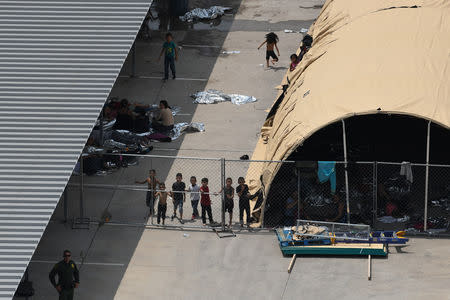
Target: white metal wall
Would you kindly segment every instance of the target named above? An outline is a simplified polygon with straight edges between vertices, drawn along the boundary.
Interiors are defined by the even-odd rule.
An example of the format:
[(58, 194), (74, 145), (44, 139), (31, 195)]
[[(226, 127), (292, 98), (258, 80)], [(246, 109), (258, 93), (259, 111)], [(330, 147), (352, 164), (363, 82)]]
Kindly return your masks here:
[(0, 299), (11, 299), (62, 193), (86, 141), (127, 55), (150, 5), (152, 0), (74, 0), (70, 1), (60, 0), (0, 0)]

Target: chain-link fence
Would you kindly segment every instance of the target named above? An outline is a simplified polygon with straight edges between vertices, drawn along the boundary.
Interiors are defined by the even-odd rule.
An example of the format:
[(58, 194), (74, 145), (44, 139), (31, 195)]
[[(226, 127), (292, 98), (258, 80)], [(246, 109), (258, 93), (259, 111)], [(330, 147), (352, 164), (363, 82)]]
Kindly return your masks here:
[[(427, 165), (402, 163), (358, 162), (349, 163), (320, 161), (313, 162), (228, 160), (213, 158), (209, 159), (144, 155), (135, 154), (131, 155), (108, 154), (100, 164), (102, 168), (92, 171), (90, 166), (83, 170), (89, 162), (89, 157), (85, 157), (82, 164), (74, 171), (85, 175), (72, 177), (65, 194), (71, 200), (66, 202), (66, 217), (75, 215), (81, 223), (86, 217), (103, 222), (201, 228), (212, 226), (224, 228), (229, 226), (236, 229), (240, 227), (267, 228), (295, 225), (297, 219), (362, 224), (366, 224), (377, 230), (406, 229), (410, 232), (448, 233), (450, 216), (450, 166)], [(202, 183), (203, 178), (207, 178), (207, 183)], [(183, 176), (177, 178), (178, 172)]]

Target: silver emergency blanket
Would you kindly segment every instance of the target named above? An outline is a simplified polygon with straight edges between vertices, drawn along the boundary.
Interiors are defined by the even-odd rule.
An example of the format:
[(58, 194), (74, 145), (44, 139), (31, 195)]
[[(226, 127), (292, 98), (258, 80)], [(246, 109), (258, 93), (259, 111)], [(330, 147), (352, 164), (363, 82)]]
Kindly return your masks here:
[(93, 154), (101, 153), (105, 150), (104, 149), (95, 147), (93, 146), (86, 146), (84, 150), (84, 153)]
[(169, 134), (169, 137), (173, 140), (175, 140), (180, 137), (183, 133), (188, 132), (203, 132), (205, 131), (205, 127), (203, 123), (198, 123), (194, 122), (190, 123), (182, 122), (184, 123), (178, 123), (174, 124), (174, 127)]
[(104, 141), (103, 146), (105, 149), (114, 150), (114, 149), (125, 150), (127, 149), (127, 145), (119, 142), (117, 142), (111, 139)]
[(179, 17), (181, 21), (186, 21), (191, 22), (197, 19), (211, 19), (211, 20), (223, 15), (226, 11), (231, 9), (230, 7), (214, 6), (211, 7), (206, 9), (200, 8), (196, 8), (188, 12), (183, 16)]
[(236, 94), (226, 94), (218, 90), (211, 89), (204, 91), (198, 92), (190, 96), (194, 99), (194, 104), (212, 104), (229, 101), (236, 105), (246, 104), (249, 103), (256, 102), (257, 100), (255, 97)]

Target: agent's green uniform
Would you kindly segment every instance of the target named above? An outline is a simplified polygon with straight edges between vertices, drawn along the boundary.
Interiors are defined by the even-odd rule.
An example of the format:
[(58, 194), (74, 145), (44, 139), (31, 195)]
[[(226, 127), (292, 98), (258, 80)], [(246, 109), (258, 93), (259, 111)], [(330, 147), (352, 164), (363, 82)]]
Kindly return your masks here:
[[(60, 285), (62, 289), (59, 296), (59, 300), (72, 300), (74, 293), (74, 284), (79, 282), (79, 272), (74, 262), (71, 259), (68, 264), (63, 260), (55, 264), (49, 275), (49, 278), (53, 286), (56, 288), (56, 286)], [(58, 283), (56, 283), (55, 278), (56, 275), (58, 275)]]

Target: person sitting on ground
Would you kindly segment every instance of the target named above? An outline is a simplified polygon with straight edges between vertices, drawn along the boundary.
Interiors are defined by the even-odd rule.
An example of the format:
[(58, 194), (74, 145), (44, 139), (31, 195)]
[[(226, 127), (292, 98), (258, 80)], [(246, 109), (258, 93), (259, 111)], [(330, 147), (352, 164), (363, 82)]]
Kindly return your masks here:
[(159, 199), (157, 211), (157, 224), (159, 225), (162, 218), (162, 223), (163, 227), (165, 225), (165, 221), (167, 208), (167, 199), (168, 193), (165, 189), (165, 183), (161, 182), (159, 185), (159, 190), (154, 197)]
[(129, 103), (127, 99), (122, 99), (120, 103), (120, 107), (117, 116), (116, 121), (113, 127), (113, 129), (118, 130), (126, 130), (131, 131), (133, 127), (133, 119), (131, 110), (129, 108)]
[(173, 116), (172, 111), (166, 100), (161, 100), (159, 105), (160, 109), (160, 112), (158, 116), (152, 120), (152, 126), (155, 131), (163, 133), (167, 133), (171, 131), (174, 127), (174, 120)]
[(291, 61), (290, 67), (289, 69), (291, 72), (295, 70), (296, 67), (299, 63), (298, 56), (296, 54), (292, 54), (290, 57)]
[(332, 203), (335, 208), (335, 216), (326, 220), (326, 221), (331, 222), (337, 222), (342, 223), (346, 222), (346, 214), (345, 209), (346, 205), (345, 203), (338, 195), (334, 194), (333, 196), (332, 194), (333, 199), (333, 203)]
[(139, 133), (144, 133), (149, 131), (150, 124), (149, 118), (145, 111), (143, 110), (139, 110), (135, 119), (134, 126), (134, 132)]
[(258, 51), (264, 44), (268, 44), (266, 46), (266, 65), (268, 69), (269, 67), (269, 60), (271, 56), (273, 58), (272, 61), (273, 64), (279, 60), (277, 56), (276, 54), (275, 56), (274, 47), (277, 51), (279, 57), (280, 53), (277, 44), (279, 40), (278, 36), (273, 32), (271, 32), (265, 35), (266, 39), (258, 48)]
[(292, 226), (296, 224), (297, 214), (298, 194), (296, 189), (287, 199), (286, 201), (284, 215), (284, 226)]
[(110, 104), (106, 105), (103, 111), (103, 119), (106, 121), (111, 121), (117, 118), (118, 112), (118, 111), (114, 109), (114, 105)]

